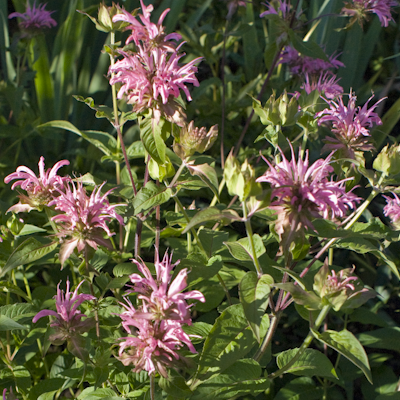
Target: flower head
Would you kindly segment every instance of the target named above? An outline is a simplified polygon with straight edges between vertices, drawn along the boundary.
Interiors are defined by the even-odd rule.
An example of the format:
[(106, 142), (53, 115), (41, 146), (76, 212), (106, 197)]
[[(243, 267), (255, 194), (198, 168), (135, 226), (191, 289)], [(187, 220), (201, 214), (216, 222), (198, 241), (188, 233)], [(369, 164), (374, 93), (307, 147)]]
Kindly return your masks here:
[(269, 167), (268, 171), (256, 180), (260, 182), (270, 182), (272, 190), (271, 199), (271, 207), (277, 211), (278, 219), (274, 229), (281, 237), (286, 230), (294, 232), (306, 227), (314, 229), (310, 219), (317, 218), (331, 219), (341, 218), (346, 214), (347, 210), (353, 208), (360, 199), (351, 192), (345, 192), (345, 180), (336, 182), (328, 176), (334, 171), (330, 163), (333, 153), (328, 156), (325, 160), (319, 159), (309, 166), (308, 151), (306, 151), (304, 161), (300, 156), (296, 162), (293, 148), (290, 144), (292, 156), (292, 160), (288, 161), (280, 149), (282, 161), (274, 165), (264, 158)]
[(370, 134), (368, 129), (376, 125), (381, 125), (382, 121), (374, 110), (383, 99), (380, 100), (368, 109), (368, 104), (372, 97), (366, 102), (362, 108), (355, 105), (357, 97), (350, 91), (347, 107), (344, 104), (342, 95), (337, 102), (331, 100), (327, 101), (329, 107), (316, 114), (316, 117), (319, 118), (318, 123), (320, 125), (326, 122), (332, 122), (332, 130), (336, 138), (326, 138), (328, 143), (323, 149), (344, 149), (347, 157), (354, 158), (354, 152), (360, 150), (367, 151), (373, 149), (373, 145), (369, 141)]
[(3, 397), (2, 395), (3, 400), (18, 400), (13, 393), (13, 391), (11, 387), (10, 388), (10, 395), (6, 397), (7, 391), (7, 389), (4, 389), (3, 392)]
[(146, 50), (150, 50), (156, 47), (161, 48), (167, 51), (174, 51), (176, 46), (169, 40), (180, 40), (182, 36), (176, 33), (165, 34), (165, 29), (162, 24), (170, 9), (164, 10), (159, 19), (157, 24), (152, 23), (150, 20), (151, 13), (154, 9), (153, 5), (145, 6), (142, 0), (140, 0), (142, 12), (139, 16), (140, 21), (134, 16), (124, 9), (120, 9), (120, 13), (116, 14), (113, 18), (113, 22), (121, 21), (129, 23), (125, 30), (131, 30), (131, 34), (126, 41), (126, 45), (133, 41), (137, 46), (141, 46)]
[(13, 190), (18, 186), (27, 192), (28, 196), (22, 195), (19, 196), (21, 200), (19, 203), (11, 207), (8, 211), (18, 212), (25, 211), (29, 211), (33, 209), (41, 209), (41, 207), (49, 205), (49, 202), (54, 198), (52, 197), (59, 195), (57, 191), (63, 187), (65, 183), (69, 181), (70, 177), (61, 177), (57, 175), (58, 169), (65, 165), (69, 165), (69, 160), (62, 160), (56, 163), (52, 168), (45, 171), (44, 157), (42, 156), (39, 162), (39, 174), (38, 178), (32, 170), (25, 166), (19, 166), (15, 172), (5, 177), (4, 182), (8, 183), (13, 180), (18, 180), (12, 184), (11, 190)]
[(274, 2), (273, 1), (265, 3), (261, 3), (264, 5), (269, 9), (265, 11), (260, 14), (260, 18), (262, 18), (267, 15), (272, 14), (278, 15), (281, 14), (281, 15), (285, 20), (289, 15), (290, 17), (290, 11), (291, 7), (290, 3), (286, 0), (278, 0)]
[(64, 191), (58, 190), (60, 195), (52, 200), (48, 205), (54, 205), (56, 210), (64, 212), (53, 217), (51, 219), (59, 225), (59, 230), (56, 235), (63, 239), (69, 238), (62, 243), (59, 256), (62, 266), (65, 261), (72, 253), (76, 247), (81, 253), (87, 245), (97, 250), (97, 245), (102, 245), (110, 248), (109, 240), (103, 238), (103, 231), (110, 237), (114, 234), (109, 229), (107, 225), (112, 219), (116, 219), (120, 224), (124, 224), (121, 216), (116, 213), (115, 208), (123, 204), (110, 205), (107, 196), (113, 191), (111, 190), (102, 195), (101, 190), (105, 183), (94, 189), (90, 196), (87, 195), (86, 191), (81, 182), (76, 183), (70, 182), (65, 186)]
[[(184, 361), (184, 358), (179, 355), (176, 350), (181, 348), (185, 344), (192, 353), (197, 353), (189, 337), (183, 330), (181, 322), (172, 320), (152, 321), (138, 317), (137, 311), (128, 301), (128, 305), (124, 305), (126, 311), (121, 314), (124, 328), (131, 336), (121, 338), (119, 353), (119, 359), (125, 365), (134, 364), (134, 372), (139, 372), (144, 370), (151, 374), (157, 371), (163, 376), (167, 377), (166, 367), (174, 366), (178, 364), (179, 360)], [(145, 303), (143, 306), (143, 313), (148, 312)]]
[(167, 251), (160, 263), (159, 259), (155, 264), (156, 276), (154, 279), (148, 268), (143, 262), (133, 261), (137, 266), (142, 275), (136, 274), (130, 275), (130, 280), (133, 284), (131, 292), (139, 293), (138, 298), (144, 300), (147, 312), (142, 318), (167, 319), (177, 320), (186, 323), (191, 323), (189, 310), (191, 306), (186, 303), (188, 299), (198, 300), (204, 303), (205, 299), (201, 292), (195, 290), (183, 293), (181, 292), (187, 287), (187, 269), (182, 269), (171, 283), (173, 269), (179, 262), (172, 264), (172, 253), (169, 257)]
[(349, 25), (354, 24), (357, 20), (362, 27), (363, 20), (366, 19), (368, 14), (373, 13), (377, 15), (383, 27), (387, 27), (389, 23), (393, 18), (391, 14), (391, 8), (399, 5), (397, 1), (393, 0), (353, 0), (346, 3), (342, 10), (342, 13), (352, 17)]
[(385, 216), (390, 218), (391, 221), (395, 228), (398, 229), (400, 228), (400, 200), (396, 193), (392, 193), (394, 197), (395, 198), (392, 198), (388, 196), (383, 196), (386, 200), (387, 204), (385, 206), (383, 210)]
[(56, 311), (50, 310), (41, 310), (32, 320), (34, 324), (41, 318), (47, 316), (52, 316), (56, 318), (51, 322), (50, 326), (56, 329), (56, 333), (50, 337), (51, 341), (59, 344), (73, 336), (88, 331), (92, 325), (92, 320), (88, 319), (82, 322), (82, 318), (87, 316), (77, 309), (84, 301), (95, 300), (96, 298), (91, 295), (82, 293), (78, 295), (78, 290), (84, 281), (80, 282), (77, 286), (74, 292), (70, 292), (70, 283), (67, 279), (66, 292), (60, 289), (60, 282), (57, 287), (57, 293), (55, 297), (56, 303)]
[(340, 79), (337, 79), (336, 75), (328, 71), (326, 71), (318, 76), (307, 73), (305, 75), (305, 81), (301, 87), (309, 94), (315, 90), (317, 90), (322, 96), (322, 94), (328, 99), (333, 99), (337, 97), (343, 93), (343, 89), (338, 83)]
[(331, 69), (337, 69), (340, 67), (344, 67), (343, 63), (337, 60), (338, 55), (332, 55), (326, 60), (319, 59), (301, 55), (298, 51), (291, 46), (287, 46), (284, 51), (280, 60), (280, 64), (286, 64), (289, 66), (290, 70), (293, 75), (303, 74), (313, 74), (318, 75)]
[(25, 13), (20, 13), (16, 12), (12, 13), (8, 16), (9, 19), (13, 18), (18, 17), (23, 20), (18, 23), (22, 31), (32, 33), (36, 33), (41, 32), (43, 28), (49, 28), (53, 27), (57, 25), (56, 21), (51, 17), (52, 12), (45, 10), (46, 4), (42, 4), (36, 7), (36, 0), (31, 8), (28, 0), (27, 0), (26, 11)]

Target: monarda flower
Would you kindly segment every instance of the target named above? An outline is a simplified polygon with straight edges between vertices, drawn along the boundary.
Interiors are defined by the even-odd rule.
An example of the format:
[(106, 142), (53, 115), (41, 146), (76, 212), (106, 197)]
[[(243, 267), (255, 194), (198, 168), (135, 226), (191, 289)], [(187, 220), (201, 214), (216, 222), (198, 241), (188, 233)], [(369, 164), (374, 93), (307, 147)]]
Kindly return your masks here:
[(290, 3), (286, 0), (276, 0), (278, 1), (273, 1), (265, 3), (261, 3), (264, 5), (269, 8), (268, 9), (260, 14), (260, 18), (262, 18), (267, 15), (273, 14), (277, 15), (281, 15), (283, 19), (287, 19), (290, 15), (290, 11), (291, 7)]
[(12, 207), (8, 210), (16, 213), (26, 211), (28, 212), (34, 209), (42, 210), (43, 206), (48, 206), (55, 196), (59, 195), (58, 191), (62, 189), (65, 183), (69, 181), (70, 177), (61, 177), (57, 175), (57, 172), (62, 166), (69, 165), (69, 160), (62, 160), (56, 163), (52, 168), (45, 171), (44, 157), (41, 157), (39, 163), (39, 177), (30, 169), (25, 166), (19, 166), (15, 172), (5, 177), (4, 182), (8, 183), (13, 180), (18, 180), (12, 184), (11, 190), (13, 190), (18, 186), (27, 192), (27, 195), (19, 194), (20, 202)]
[(383, 212), (386, 217), (389, 217), (395, 229), (400, 229), (400, 200), (396, 193), (392, 193), (394, 197), (395, 198), (392, 198), (388, 196), (383, 196), (386, 200), (387, 203), (383, 209)]
[(113, 218), (123, 225), (123, 220), (121, 216), (116, 213), (115, 208), (124, 204), (118, 204), (110, 205), (107, 196), (114, 190), (110, 190), (103, 195), (101, 194), (101, 190), (105, 183), (94, 189), (89, 197), (82, 183), (77, 183), (69, 182), (65, 187), (63, 191), (58, 190), (60, 195), (50, 202), (49, 206), (54, 206), (56, 210), (63, 212), (51, 218), (57, 224), (59, 229), (56, 235), (63, 240), (62, 242), (59, 254), (60, 261), (62, 266), (76, 248), (80, 253), (89, 246), (96, 250), (101, 245), (111, 248), (109, 239), (103, 238), (103, 232), (110, 236), (115, 235), (109, 229), (108, 224)]
[(367, 19), (368, 14), (373, 13), (377, 15), (380, 21), (382, 27), (387, 27), (390, 21), (394, 19), (391, 14), (391, 8), (395, 7), (399, 5), (397, 1), (391, 0), (353, 0), (346, 3), (342, 10), (342, 14), (347, 15), (352, 17), (349, 26), (353, 25), (357, 20), (362, 27), (363, 20)]
[(372, 97), (365, 103), (363, 107), (356, 107), (356, 101), (357, 97), (350, 91), (348, 105), (344, 106), (343, 98), (341, 95), (337, 102), (331, 100), (327, 100), (329, 107), (316, 114), (316, 118), (319, 118), (318, 125), (328, 122), (332, 122), (332, 127), (331, 131), (335, 136), (335, 138), (328, 137), (324, 140), (328, 143), (324, 146), (323, 150), (334, 150), (338, 149), (342, 151), (342, 156), (353, 159), (355, 158), (355, 152), (360, 151), (369, 151), (374, 148), (370, 140), (370, 136), (369, 129), (375, 125), (381, 125), (382, 121), (374, 110), (383, 99), (380, 100), (368, 109), (368, 104)]
[[(127, 305), (122, 304), (127, 310), (121, 314), (123, 328), (132, 336), (121, 338), (119, 353), (119, 360), (125, 365), (134, 365), (133, 372), (139, 372), (144, 370), (151, 374), (157, 372), (166, 378), (168, 375), (166, 367), (176, 367), (185, 362), (185, 358), (181, 357), (177, 351), (185, 344), (192, 353), (197, 353), (189, 337), (183, 330), (181, 321), (172, 320), (152, 321), (140, 317), (134, 307), (130, 303)], [(147, 309), (144, 303), (140, 314), (147, 314)]]
[(172, 264), (172, 256), (166, 252), (162, 261), (156, 261), (155, 265), (156, 275), (154, 279), (148, 268), (144, 263), (133, 260), (142, 275), (136, 274), (130, 275), (130, 280), (133, 284), (129, 293), (138, 293), (138, 298), (144, 301), (146, 305), (146, 312), (139, 317), (143, 318), (159, 320), (164, 319), (176, 320), (189, 325), (191, 322), (189, 309), (193, 306), (187, 304), (187, 300), (191, 299), (206, 302), (202, 293), (196, 290), (182, 293), (187, 285), (187, 269), (182, 269), (171, 283), (172, 271), (179, 262)]
[(42, 4), (36, 7), (36, 0), (31, 8), (28, 0), (26, 6), (26, 13), (20, 13), (16, 12), (12, 13), (8, 16), (9, 19), (18, 17), (22, 19), (19, 23), (20, 29), (24, 32), (24, 36), (27, 36), (29, 34), (40, 33), (45, 28), (49, 28), (53, 27), (57, 25), (56, 21), (51, 17), (52, 12), (45, 10), (46, 4)]
[(77, 286), (74, 292), (70, 292), (70, 283), (67, 279), (66, 292), (60, 289), (60, 282), (57, 287), (57, 293), (55, 297), (56, 303), (56, 311), (50, 310), (42, 310), (33, 318), (32, 322), (35, 323), (42, 317), (51, 316), (55, 318), (50, 324), (51, 327), (55, 329), (55, 333), (50, 336), (50, 341), (56, 344), (61, 344), (65, 341), (75, 336), (88, 331), (93, 325), (93, 319), (87, 319), (82, 322), (82, 318), (87, 316), (77, 309), (85, 301), (95, 300), (96, 298), (91, 295), (82, 293), (78, 295), (78, 290), (84, 281), (80, 282)]
[(301, 232), (305, 228), (314, 229), (311, 220), (315, 218), (321, 218), (333, 220), (344, 217), (348, 209), (352, 209), (360, 199), (351, 192), (346, 192), (345, 185), (346, 179), (337, 182), (329, 178), (334, 169), (330, 164), (333, 152), (325, 160), (319, 159), (309, 166), (308, 151), (306, 151), (304, 161), (300, 156), (300, 150), (298, 161), (296, 162), (293, 148), (290, 144), (292, 160), (288, 161), (280, 149), (282, 161), (276, 164), (272, 164), (264, 158), (269, 167), (266, 173), (255, 181), (270, 183), (272, 191), (270, 208), (274, 209), (278, 217), (274, 229), (281, 238), (285, 234), (286, 241), (297, 232)]
[(343, 89), (338, 83), (339, 79), (335, 75), (328, 71), (324, 73), (322, 71), (318, 78), (318, 76), (307, 73), (305, 75), (305, 81), (301, 87), (308, 94), (316, 90), (322, 95), (331, 100), (334, 99), (343, 93)]

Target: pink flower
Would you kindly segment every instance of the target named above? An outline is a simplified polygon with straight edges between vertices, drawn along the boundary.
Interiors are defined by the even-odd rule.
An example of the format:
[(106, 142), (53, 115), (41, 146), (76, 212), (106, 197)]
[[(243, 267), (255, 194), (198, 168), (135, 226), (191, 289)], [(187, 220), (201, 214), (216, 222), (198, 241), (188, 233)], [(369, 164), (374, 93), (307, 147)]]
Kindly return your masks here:
[(385, 216), (390, 218), (391, 221), (396, 228), (400, 228), (400, 200), (396, 193), (392, 193), (394, 197), (395, 198), (392, 198), (388, 196), (383, 196), (386, 200), (387, 203), (383, 210)]
[[(119, 353), (119, 359), (125, 365), (133, 364), (135, 367), (132, 371), (137, 372), (144, 370), (151, 374), (157, 371), (163, 376), (167, 377), (166, 367), (171, 366), (176, 366), (179, 360), (185, 361), (176, 351), (185, 344), (192, 353), (196, 353), (189, 336), (183, 330), (180, 321), (166, 320), (152, 322), (139, 316), (132, 304), (128, 302), (128, 305), (122, 305), (128, 310), (121, 314), (124, 329), (130, 334), (135, 336), (125, 337), (121, 338)], [(143, 310), (140, 314), (147, 313), (147, 309), (145, 304), (143, 304)]]
[(164, 31), (164, 27), (162, 24), (170, 9), (165, 9), (159, 18), (157, 25), (150, 21), (150, 16), (153, 9), (153, 5), (145, 6), (142, 0), (140, 0), (142, 11), (144, 13), (139, 15), (140, 23), (137, 18), (124, 9), (120, 9), (121, 13), (116, 14), (113, 18), (113, 22), (123, 21), (129, 23), (126, 29), (133, 31), (126, 41), (126, 45), (133, 41), (137, 47), (141, 45), (144, 49), (149, 50), (156, 47), (162, 48), (167, 51), (175, 51), (175, 45), (168, 41), (173, 40), (181, 40), (181, 35), (174, 33), (166, 35)]
[(340, 67), (344, 67), (343, 63), (337, 60), (338, 55), (331, 55), (327, 61), (321, 59), (317, 59), (306, 56), (302, 56), (297, 50), (290, 46), (287, 46), (284, 51), (280, 60), (280, 64), (288, 64), (290, 70), (293, 75), (302, 74), (313, 74), (320, 75), (321, 73), (331, 69), (337, 69)]
[(382, 124), (381, 120), (374, 110), (383, 99), (380, 100), (368, 109), (368, 104), (372, 97), (372, 95), (362, 108), (355, 105), (357, 97), (350, 91), (347, 108), (344, 104), (342, 95), (337, 102), (331, 100), (327, 101), (330, 107), (316, 114), (316, 118), (319, 118), (318, 125), (328, 122), (332, 122), (332, 131), (336, 138), (328, 138), (325, 140), (329, 143), (323, 149), (344, 149), (346, 157), (354, 158), (355, 151), (361, 150), (366, 151), (373, 149), (373, 145), (369, 141), (370, 134), (368, 128)]
[(275, 227), (277, 233), (282, 236), (285, 231), (295, 232), (300, 230), (304, 227), (314, 229), (310, 219), (317, 218), (332, 219), (341, 218), (346, 215), (347, 210), (353, 208), (360, 199), (351, 192), (346, 192), (345, 187), (346, 179), (336, 182), (332, 179), (327, 179), (334, 169), (329, 165), (333, 154), (332, 152), (325, 160), (319, 159), (309, 166), (308, 151), (306, 152), (304, 161), (299, 157), (296, 163), (293, 147), (290, 145), (293, 160), (288, 161), (280, 149), (282, 161), (274, 165), (264, 158), (269, 167), (266, 173), (255, 181), (270, 183), (272, 190), (270, 208), (276, 210), (278, 217)]
[(272, 2), (262, 3), (262, 4), (269, 8), (267, 10), (260, 14), (260, 18), (262, 18), (267, 15), (272, 14), (279, 15), (280, 12), (282, 16), (285, 20), (289, 15), (290, 17), (290, 11), (291, 7), (290, 3), (286, 0), (277, 0), (276, 2), (270, 1)]
[(107, 223), (114, 219), (123, 225), (123, 220), (121, 216), (116, 213), (115, 208), (124, 204), (110, 205), (107, 196), (114, 190), (110, 190), (101, 196), (101, 190), (105, 183), (95, 188), (89, 198), (82, 183), (78, 182), (76, 186), (72, 181), (65, 186), (64, 191), (58, 190), (60, 195), (52, 200), (49, 204), (49, 206), (55, 205), (55, 209), (64, 212), (53, 217), (52, 220), (58, 224), (60, 229), (56, 234), (61, 238), (69, 238), (62, 243), (59, 256), (62, 266), (65, 261), (72, 253), (76, 247), (80, 253), (88, 246), (97, 249), (97, 244), (110, 247), (109, 239), (103, 239), (103, 231), (110, 237), (114, 234), (108, 228)]
[(341, 291), (347, 289), (355, 291), (355, 286), (350, 282), (355, 281), (359, 278), (355, 276), (347, 276), (345, 270), (341, 270), (337, 276), (335, 271), (331, 269), (331, 274), (327, 276), (326, 286), (325, 293), (329, 295), (329, 294)]
[(55, 297), (56, 301), (56, 311), (50, 310), (42, 310), (33, 318), (32, 322), (35, 323), (41, 318), (47, 316), (52, 316), (56, 318), (51, 322), (50, 326), (56, 329), (56, 333), (50, 337), (50, 341), (60, 344), (74, 335), (88, 331), (92, 325), (92, 319), (80, 320), (87, 315), (81, 313), (78, 308), (84, 301), (95, 300), (94, 296), (87, 294), (78, 294), (78, 290), (84, 281), (81, 281), (77, 286), (74, 292), (70, 292), (70, 283), (67, 279), (66, 292), (60, 289), (60, 282), (57, 287), (57, 293)]
[(137, 266), (142, 275), (136, 274), (130, 275), (130, 279), (133, 284), (132, 290), (127, 293), (135, 292), (139, 293), (138, 298), (144, 300), (146, 304), (147, 313), (142, 315), (142, 318), (155, 319), (157, 320), (166, 318), (179, 321), (190, 324), (191, 320), (189, 310), (191, 306), (185, 302), (189, 299), (205, 302), (205, 299), (201, 292), (197, 291), (181, 292), (186, 288), (187, 272), (186, 268), (180, 271), (171, 283), (173, 269), (179, 262), (172, 264), (172, 254), (170, 255), (166, 252), (162, 261), (155, 262), (156, 278), (154, 279), (144, 262), (133, 261)]
[(228, 13), (226, 17), (227, 20), (230, 20), (236, 11), (238, 7), (243, 6), (241, 7), (246, 7), (246, 1), (236, 0), (228, 0), (228, 4), (227, 5), (228, 9)]
[(28, 196), (22, 195), (19, 196), (21, 200), (19, 203), (11, 207), (8, 211), (16, 212), (29, 211), (33, 209), (40, 209), (44, 206), (48, 205), (55, 195), (58, 195), (57, 190), (63, 187), (64, 183), (69, 181), (70, 177), (61, 177), (57, 175), (58, 169), (65, 165), (69, 165), (69, 160), (63, 160), (56, 163), (52, 168), (45, 171), (44, 157), (42, 156), (39, 162), (39, 176), (38, 178), (32, 170), (25, 166), (19, 166), (15, 172), (5, 177), (4, 182), (8, 183), (13, 180), (18, 180), (12, 184), (11, 190), (14, 190), (18, 185), (27, 192)]
[(3, 392), (3, 397), (2, 395), (3, 400), (19, 400), (14, 396), (12, 388), (10, 386), (10, 394), (7, 398), (6, 396), (7, 392), (7, 389), (4, 389)]
[(44, 28), (49, 28), (53, 27), (57, 25), (56, 21), (51, 17), (52, 12), (45, 10), (46, 4), (43, 4), (36, 8), (36, 0), (34, 3), (32, 9), (31, 7), (28, 0), (27, 0), (26, 9), (26, 13), (20, 13), (16, 12), (12, 13), (8, 16), (9, 19), (17, 17), (21, 18), (23, 20), (19, 24), (21, 30), (29, 32), (40, 32)]
[(393, 0), (352, 0), (352, 2), (347, 2), (345, 6), (342, 10), (342, 13), (346, 15), (352, 16), (353, 21), (349, 23), (351, 24), (358, 20), (362, 26), (363, 19), (365, 19), (369, 13), (373, 13), (377, 15), (383, 27), (387, 27), (389, 23), (393, 18), (391, 14), (391, 8), (399, 5), (397, 1)]
[[(126, 96), (129, 104), (134, 104), (134, 112), (142, 112), (149, 108), (154, 108), (160, 114), (164, 113), (169, 115), (173, 115), (175, 111), (173, 105), (175, 98), (178, 98), (182, 89), (189, 101), (192, 99), (186, 84), (190, 83), (196, 86), (200, 86), (195, 74), (198, 68), (194, 65), (202, 58), (197, 58), (182, 66), (177, 63), (184, 55), (184, 53), (178, 55), (179, 45), (175, 52), (170, 53), (161, 48), (154, 48), (148, 53), (140, 49), (140, 53), (130, 54), (120, 51), (124, 58), (116, 62), (109, 70), (109, 74), (115, 74), (110, 80), (110, 84), (123, 83), (118, 93), (118, 98)], [(174, 111), (168, 111), (169, 106)]]
[(343, 93), (343, 89), (338, 83), (339, 79), (333, 74), (328, 71), (324, 73), (322, 71), (317, 80), (317, 75), (311, 75), (308, 73), (305, 74), (305, 81), (301, 87), (309, 94), (317, 89), (320, 94), (324, 94), (327, 99), (333, 99), (337, 97)]

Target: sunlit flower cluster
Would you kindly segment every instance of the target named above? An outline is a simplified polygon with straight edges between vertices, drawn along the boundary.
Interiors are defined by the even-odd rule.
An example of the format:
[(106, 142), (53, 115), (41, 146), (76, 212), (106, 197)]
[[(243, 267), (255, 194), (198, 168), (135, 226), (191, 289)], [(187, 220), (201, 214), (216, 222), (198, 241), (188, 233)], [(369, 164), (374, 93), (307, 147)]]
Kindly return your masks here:
[(19, 26), (26, 36), (29, 33), (36, 33), (41, 32), (45, 28), (49, 28), (53, 27), (57, 25), (56, 21), (51, 17), (52, 12), (45, 10), (46, 4), (42, 4), (36, 7), (36, 0), (31, 8), (28, 0), (27, 0), (26, 7), (26, 12), (24, 13), (15, 12), (10, 14), (8, 17), (9, 19), (18, 17), (22, 20), (19, 22)]
[(400, 228), (400, 200), (396, 193), (392, 193), (394, 197), (395, 198), (392, 198), (388, 196), (383, 196), (386, 200), (387, 204), (385, 206), (383, 210), (385, 216), (390, 218), (390, 219), (392, 223), (397, 229)]
[(167, 377), (166, 366), (176, 366), (179, 360), (183, 361), (176, 351), (185, 344), (192, 353), (196, 352), (187, 334), (182, 329), (182, 324), (191, 324), (191, 318), (189, 310), (191, 306), (187, 304), (187, 300), (197, 300), (202, 302), (206, 300), (200, 291), (181, 292), (186, 288), (187, 269), (182, 269), (171, 283), (173, 269), (179, 262), (172, 264), (172, 256), (166, 252), (161, 262), (157, 260), (155, 264), (156, 275), (155, 279), (144, 262), (133, 261), (141, 274), (130, 274), (131, 288), (127, 293), (138, 293), (138, 299), (142, 301), (140, 306), (135, 308), (130, 301), (126, 300), (127, 304), (122, 304), (126, 310), (121, 314), (122, 326), (131, 336), (122, 338), (120, 343), (119, 358), (126, 365), (134, 364), (134, 371), (138, 372), (145, 369), (150, 375), (156, 371)]
[(370, 140), (370, 136), (369, 129), (375, 125), (381, 125), (382, 121), (374, 110), (383, 99), (374, 104), (372, 107), (368, 108), (368, 104), (372, 97), (365, 103), (363, 107), (356, 107), (356, 103), (357, 97), (350, 91), (347, 107), (344, 104), (342, 95), (339, 97), (338, 101), (328, 100), (329, 107), (316, 114), (319, 125), (328, 122), (332, 123), (331, 131), (335, 136), (334, 138), (328, 137), (326, 139), (327, 144), (323, 149), (330, 150), (340, 149), (345, 151), (344, 157), (355, 158), (355, 151), (368, 151), (374, 148)]
[(299, 154), (297, 163), (292, 146), (291, 147), (292, 158), (289, 162), (281, 150), (282, 161), (274, 164), (265, 159), (269, 167), (265, 174), (258, 178), (257, 182), (269, 182), (272, 189), (270, 208), (275, 209), (278, 218), (274, 229), (281, 237), (285, 230), (294, 232), (305, 227), (314, 229), (311, 220), (315, 218), (321, 218), (333, 220), (344, 217), (348, 209), (352, 209), (360, 199), (351, 192), (346, 192), (345, 185), (346, 180), (336, 181), (329, 177), (334, 169), (330, 164), (333, 153), (325, 159), (319, 159), (309, 166), (308, 151), (306, 151), (304, 161)]
[(132, 32), (126, 43), (133, 41), (136, 46), (136, 52), (118, 50), (123, 58), (110, 67), (109, 71), (111, 75), (110, 84), (122, 83), (122, 85), (118, 92), (118, 98), (126, 97), (129, 104), (133, 104), (133, 111), (140, 113), (152, 108), (157, 120), (162, 116), (181, 125), (184, 118), (183, 110), (176, 101), (180, 94), (181, 89), (185, 94), (188, 101), (192, 100), (187, 85), (188, 83), (198, 86), (198, 81), (195, 75), (197, 69), (196, 65), (202, 58), (195, 59), (182, 66), (178, 61), (186, 54), (178, 52), (183, 43), (177, 46), (172, 40), (179, 40), (181, 35), (175, 34), (165, 35), (162, 23), (169, 9), (165, 10), (157, 24), (150, 22), (150, 14), (153, 9), (151, 5), (146, 7), (141, 0), (142, 13), (139, 17), (141, 21), (124, 10), (113, 17), (113, 22), (124, 21), (130, 23), (128, 27)]
[(399, 5), (397, 1), (393, 0), (353, 0), (346, 3), (342, 10), (342, 13), (352, 17), (352, 22), (351, 20), (350, 25), (357, 21), (362, 25), (363, 20), (367, 18), (368, 14), (372, 13), (377, 15), (380, 21), (382, 27), (387, 27), (390, 21), (394, 19), (391, 14), (392, 8)]

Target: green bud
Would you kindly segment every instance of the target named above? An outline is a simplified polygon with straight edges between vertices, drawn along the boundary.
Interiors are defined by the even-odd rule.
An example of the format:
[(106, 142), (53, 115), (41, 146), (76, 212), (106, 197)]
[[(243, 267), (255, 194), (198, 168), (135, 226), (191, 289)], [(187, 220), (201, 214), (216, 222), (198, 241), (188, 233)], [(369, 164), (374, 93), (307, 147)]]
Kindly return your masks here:
[(218, 135), (218, 126), (216, 125), (212, 126), (208, 131), (204, 127), (198, 128), (194, 126), (194, 122), (192, 121), (187, 125), (185, 125), (181, 128), (179, 136), (176, 136), (174, 141), (173, 148), (175, 153), (182, 159), (192, 156), (195, 152), (202, 153), (208, 150), (212, 146), (216, 139)]
[(20, 235), (19, 234), (20, 232), (24, 226), (25, 225), (22, 219), (17, 217), (14, 213), (7, 221), (6, 223), (7, 227), (11, 232), (14, 236)]
[(166, 178), (173, 177), (175, 173), (175, 169), (167, 155), (164, 164), (159, 164), (151, 158), (148, 164), (148, 167), (149, 173), (152, 179), (156, 180), (157, 179), (161, 182)]
[(375, 170), (385, 173), (387, 175), (395, 175), (400, 173), (400, 145), (392, 146), (386, 145), (378, 155), (374, 161), (373, 166)]

